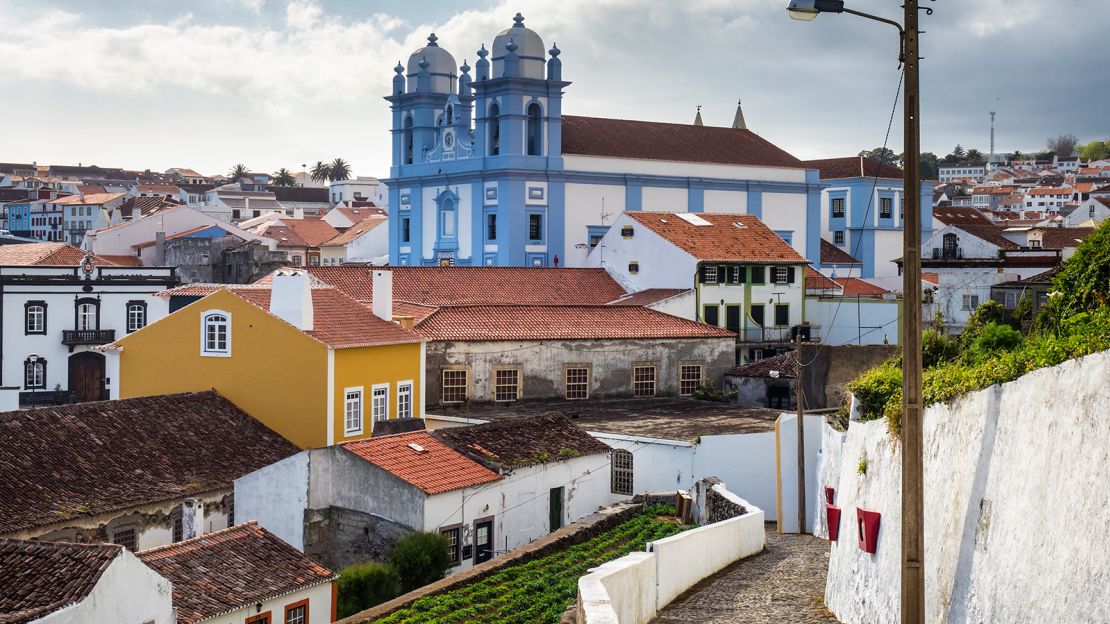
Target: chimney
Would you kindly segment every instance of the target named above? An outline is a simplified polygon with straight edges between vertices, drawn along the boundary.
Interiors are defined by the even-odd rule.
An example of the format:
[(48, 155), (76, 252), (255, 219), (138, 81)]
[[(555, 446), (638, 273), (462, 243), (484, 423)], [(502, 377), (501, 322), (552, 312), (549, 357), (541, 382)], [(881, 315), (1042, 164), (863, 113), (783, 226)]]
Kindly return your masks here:
[(203, 504), (198, 499), (185, 499), (182, 504), (182, 539), (186, 540), (198, 537), (203, 534), (204, 518)]
[(273, 276), (270, 305), (269, 312), (304, 331), (309, 331), (313, 329), (314, 312), (311, 292), (310, 277), (305, 269), (278, 269)]
[(165, 266), (165, 231), (160, 231), (155, 233), (155, 249), (154, 266)]
[(393, 321), (392, 308), (392, 271), (376, 269), (372, 271), (372, 310), (375, 315), (387, 321)]

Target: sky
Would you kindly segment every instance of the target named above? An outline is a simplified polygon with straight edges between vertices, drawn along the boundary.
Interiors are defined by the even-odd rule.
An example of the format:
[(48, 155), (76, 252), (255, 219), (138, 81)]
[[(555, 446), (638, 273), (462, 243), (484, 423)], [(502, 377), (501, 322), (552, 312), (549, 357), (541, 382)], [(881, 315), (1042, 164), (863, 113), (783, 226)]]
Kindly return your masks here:
[[(563, 113), (687, 123), (700, 104), (706, 125), (730, 125), (740, 98), (749, 128), (801, 159), (851, 155), (883, 144), (899, 78), (896, 31), (889, 26), (848, 15), (823, 15), (809, 24), (788, 19), (783, 0), (283, 0), (0, 0), (0, 162), (78, 163), (158, 170), (184, 166), (208, 174), (224, 173), (239, 161), (260, 172), (343, 157), (358, 175), (387, 176), (390, 163), (389, 93), (393, 70), (434, 31), (442, 47), (473, 65), (477, 48), (509, 25), (518, 10), (549, 47), (557, 41), (566, 81)], [(957, 144), (989, 151), (989, 111), (997, 111), (997, 152), (1038, 151), (1050, 135), (1076, 134), (1082, 142), (1110, 137), (1110, 86), (1105, 45), (1110, 3), (1106, 0), (922, 0), (936, 11), (922, 18), (922, 147), (944, 156)], [(848, 0), (851, 8), (899, 19), (899, 0)], [(901, 110), (898, 106), (888, 145), (901, 152)]]

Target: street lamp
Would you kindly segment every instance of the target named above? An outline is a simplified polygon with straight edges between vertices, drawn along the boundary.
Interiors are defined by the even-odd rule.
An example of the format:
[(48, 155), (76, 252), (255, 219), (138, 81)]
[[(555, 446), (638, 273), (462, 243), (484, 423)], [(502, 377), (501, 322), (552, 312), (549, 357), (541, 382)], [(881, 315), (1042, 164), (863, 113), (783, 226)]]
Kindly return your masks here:
[[(848, 13), (895, 26), (899, 31), (901, 47), (899, 61), (905, 65), (904, 118), (904, 193), (906, 197), (903, 225), (903, 289), (905, 318), (901, 328), (903, 352), (903, 394), (901, 439), (903, 450), (902, 474), (901, 595), (901, 623), (906, 624), (924, 623), (924, 572), (922, 422), (921, 289), (920, 164), (920, 110), (918, 0), (904, 0), (903, 23), (845, 8), (842, 0), (791, 0), (787, 9), (791, 18), (809, 22), (822, 12)], [(925, 8), (927, 15), (932, 13), (932, 8)]]

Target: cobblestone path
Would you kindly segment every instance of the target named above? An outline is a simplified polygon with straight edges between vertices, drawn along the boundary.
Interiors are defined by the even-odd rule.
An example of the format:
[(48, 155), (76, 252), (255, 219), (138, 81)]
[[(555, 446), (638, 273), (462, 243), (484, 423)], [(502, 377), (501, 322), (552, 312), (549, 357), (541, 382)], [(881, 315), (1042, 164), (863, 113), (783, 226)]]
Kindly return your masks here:
[(767, 524), (766, 551), (735, 563), (693, 587), (661, 611), (652, 624), (705, 623), (784, 624), (789, 623), (810, 624), (839, 622), (822, 606), (828, 563), (829, 546), (827, 542), (809, 535), (782, 535), (776, 532), (773, 524)]

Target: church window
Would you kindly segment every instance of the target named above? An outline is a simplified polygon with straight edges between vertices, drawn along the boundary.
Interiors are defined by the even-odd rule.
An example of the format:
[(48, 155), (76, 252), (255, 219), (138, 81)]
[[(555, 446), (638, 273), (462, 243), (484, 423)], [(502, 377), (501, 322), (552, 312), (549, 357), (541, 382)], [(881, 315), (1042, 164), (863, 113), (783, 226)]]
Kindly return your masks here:
[(446, 125), (451, 126), (453, 123), (453, 107), (450, 105), (448, 105), (446, 111)]
[(401, 225), (401, 236), (402, 242), (406, 243), (410, 242), (411, 238), (410, 228), (411, 228), (410, 222), (410, 218), (402, 218)]
[(442, 201), (441, 210), (440, 234), (442, 238), (454, 238), (456, 235), (455, 204), (453, 199), (446, 198)]
[(540, 105), (534, 102), (528, 106), (527, 115), (527, 155), (542, 155), (542, 113)]
[(543, 217), (539, 214), (529, 214), (529, 241), (543, 241)]
[(404, 125), (404, 164), (413, 164), (413, 149), (414, 145), (413, 128), (413, 120), (411, 116), (405, 118)]
[(488, 121), (489, 127), (489, 155), (495, 156), (500, 154), (500, 115), (498, 103), (493, 103), (490, 108)]

